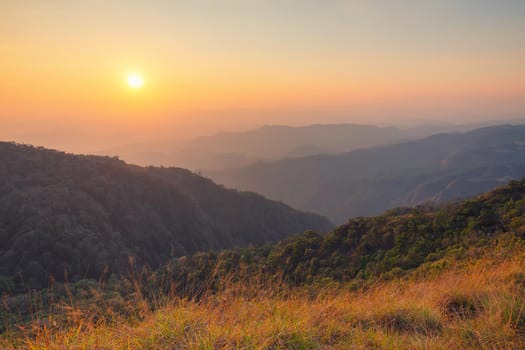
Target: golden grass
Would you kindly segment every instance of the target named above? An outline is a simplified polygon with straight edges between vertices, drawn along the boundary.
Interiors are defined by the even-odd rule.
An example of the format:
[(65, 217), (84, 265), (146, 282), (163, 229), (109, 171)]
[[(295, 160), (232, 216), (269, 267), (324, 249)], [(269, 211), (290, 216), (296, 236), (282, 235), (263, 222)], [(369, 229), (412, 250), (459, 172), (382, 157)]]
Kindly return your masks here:
[(314, 291), (310, 288), (270, 294), (261, 289), (259, 293), (244, 293), (233, 286), (216, 295), (205, 298), (197, 302), (173, 298), (157, 311), (151, 311), (145, 306), (140, 318), (111, 318), (96, 322), (88, 313), (73, 308), (62, 310), (70, 315), (70, 323), (56, 327), (52, 321), (40, 322), (34, 328), (5, 333), (0, 339), (0, 349), (277, 349), (525, 349), (525, 261), (522, 256), (502, 260), (486, 258), (466, 267), (452, 268), (433, 278), (391, 281), (379, 283), (364, 291), (355, 292), (344, 286), (327, 286)]

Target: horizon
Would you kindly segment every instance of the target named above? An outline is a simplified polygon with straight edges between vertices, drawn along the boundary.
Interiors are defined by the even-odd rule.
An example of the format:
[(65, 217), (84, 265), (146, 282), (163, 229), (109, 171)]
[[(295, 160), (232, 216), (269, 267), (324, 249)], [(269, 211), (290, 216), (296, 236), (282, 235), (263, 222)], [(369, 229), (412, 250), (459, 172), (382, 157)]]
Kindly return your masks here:
[[(456, 130), (437, 131), (436, 134), (447, 133), (464, 133), (482, 128), (509, 125), (525, 125), (525, 116), (516, 115), (515, 118), (501, 120), (493, 119), (475, 120), (456, 123), (450, 121), (428, 120), (400, 120), (395, 123), (382, 123), (346, 122), (321, 123), (316, 122), (301, 124), (263, 124), (245, 128), (228, 130), (219, 129), (194, 135), (184, 138), (149, 138), (136, 139), (128, 136), (111, 143), (82, 143), (77, 144), (62, 140), (54, 140), (56, 134), (62, 134), (64, 129), (47, 130), (41, 133), (36, 133), (25, 135), (18, 135), (14, 133), (12, 138), (3, 136), (10, 133), (0, 134), (0, 142), (8, 142), (31, 145), (73, 154), (100, 155), (113, 156), (118, 149), (136, 146), (181, 145), (187, 142), (223, 135), (239, 135), (259, 131), (265, 128), (288, 128), (292, 129), (303, 128), (338, 126), (367, 126), (388, 129), (408, 130), (422, 128), (457, 127), (461, 128)], [(422, 138), (431, 137), (432, 133)], [(154, 133), (158, 135), (157, 129)], [(73, 137), (79, 136), (74, 134)]]
[(4, 77), (0, 81), (0, 138), (75, 151), (94, 151), (124, 144), (187, 139), (224, 131), (243, 131), (273, 124), (297, 126), (315, 124), (354, 123), (396, 126), (415, 124), (454, 123), (460, 124), (523, 118), (525, 110), (525, 42), (525, 3), (515, 0), (494, 3), (469, 0), (420, 2), (407, 0), (395, 4), (385, 1), (284, 2), (200, 1), (156, 1), (70, 3), (63, 1), (42, 3), (35, 1), (7, 3), (1, 15), (0, 52), (4, 58), (0, 64)]

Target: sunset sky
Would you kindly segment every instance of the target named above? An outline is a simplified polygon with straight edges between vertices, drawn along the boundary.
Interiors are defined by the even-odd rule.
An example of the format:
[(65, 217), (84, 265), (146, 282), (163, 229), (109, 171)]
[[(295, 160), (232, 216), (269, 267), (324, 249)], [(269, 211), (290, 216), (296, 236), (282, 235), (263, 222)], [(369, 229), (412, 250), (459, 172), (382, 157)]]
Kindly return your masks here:
[[(441, 122), (454, 122), (525, 117), (525, 0), (364, 0), (332, 1), (294, 0), (124, 1), (18, 0), (1, 2), (0, 14), (0, 139), (37, 143), (82, 151), (119, 144), (195, 136), (222, 130), (241, 130), (267, 124), (293, 124), (348, 122), (393, 124), (409, 120)], [(127, 85), (128, 74), (141, 74), (144, 84), (136, 89)]]

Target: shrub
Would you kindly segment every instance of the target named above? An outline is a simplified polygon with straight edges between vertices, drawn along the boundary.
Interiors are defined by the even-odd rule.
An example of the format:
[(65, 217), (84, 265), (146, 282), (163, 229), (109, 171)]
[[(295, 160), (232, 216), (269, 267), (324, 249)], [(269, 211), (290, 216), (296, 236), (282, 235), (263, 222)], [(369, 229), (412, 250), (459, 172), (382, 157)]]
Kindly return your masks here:
[(440, 300), (438, 304), (439, 308), (444, 315), (450, 319), (472, 319), (479, 315), (483, 310), (482, 298), (477, 294), (454, 293), (446, 295)]
[(381, 313), (374, 317), (373, 323), (389, 331), (404, 333), (414, 333), (426, 335), (432, 335), (440, 333), (443, 327), (439, 318), (434, 315), (427, 309), (416, 309), (401, 308), (386, 311)]

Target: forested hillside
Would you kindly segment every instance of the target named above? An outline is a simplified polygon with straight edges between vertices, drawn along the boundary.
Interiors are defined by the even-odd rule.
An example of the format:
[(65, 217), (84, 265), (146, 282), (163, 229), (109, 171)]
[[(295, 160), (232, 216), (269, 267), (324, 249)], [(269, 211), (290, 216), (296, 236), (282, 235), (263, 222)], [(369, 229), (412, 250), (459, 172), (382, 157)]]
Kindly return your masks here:
[(324, 236), (311, 231), (277, 243), (253, 248), (226, 250), (219, 253), (200, 253), (174, 259), (165, 267), (155, 271), (141, 270), (107, 282), (83, 281), (70, 284), (56, 283), (44, 290), (11, 296), (6, 294), (0, 307), (0, 347), (6, 349), (31, 348), (70, 349), (83, 348), (120, 349), (240, 349), (522, 349), (525, 344), (525, 240), (525, 180), (516, 181), (476, 198), (438, 208), (400, 208), (376, 217), (354, 219)]
[(366, 280), (384, 275), (397, 276), (425, 264), (439, 260), (446, 256), (460, 259), (467, 257), (466, 253), (473, 248), (491, 246), (500, 240), (519, 241), (525, 238), (525, 180), (516, 181), (475, 198), (434, 208), (430, 207), (399, 208), (375, 217), (352, 219), (346, 224), (325, 235), (309, 231), (301, 235), (261, 247), (227, 250), (220, 253), (199, 254), (173, 260), (165, 271), (173, 281), (186, 281), (192, 288), (184, 286), (183, 290), (200, 291), (217, 288), (225, 279), (250, 278), (254, 276), (268, 282), (278, 280), (295, 286), (321, 282), (336, 281)]
[(298, 208), (319, 213), (328, 217), (338, 224), (346, 222), (350, 217), (376, 215), (396, 206), (412, 206), (427, 202), (441, 203), (451, 200), (463, 198), (485, 192), (512, 179), (518, 179), (525, 175), (525, 125), (506, 125), (483, 128), (461, 134), (439, 134), (421, 140), (360, 150), (337, 155), (321, 155), (256, 164), (245, 168), (212, 171), (205, 173), (219, 183), (236, 188), (255, 191), (276, 200), (281, 200)]
[(216, 185), (209, 180), (179, 168), (146, 168), (128, 165), (115, 158), (73, 155), (45, 149), (9, 143), (0, 143), (0, 281), (5, 286), (21, 285), (34, 288), (48, 286), (49, 278), (73, 281), (82, 278), (99, 278), (110, 273), (128, 271), (131, 265), (137, 266), (146, 265), (155, 268), (162, 266), (169, 258), (196, 252), (274, 241), (310, 229), (325, 231), (331, 228), (331, 223), (319, 216), (297, 211), (281, 203), (268, 200), (257, 194), (230, 190)]

